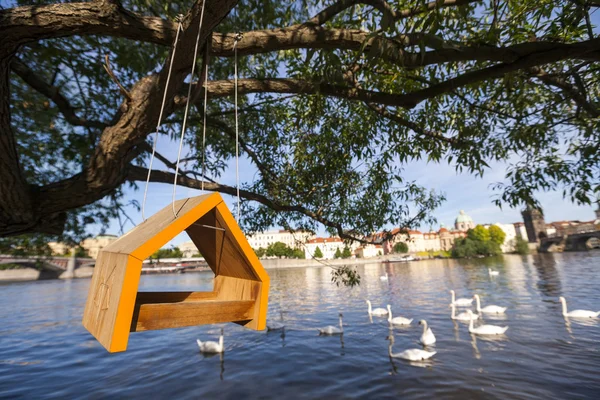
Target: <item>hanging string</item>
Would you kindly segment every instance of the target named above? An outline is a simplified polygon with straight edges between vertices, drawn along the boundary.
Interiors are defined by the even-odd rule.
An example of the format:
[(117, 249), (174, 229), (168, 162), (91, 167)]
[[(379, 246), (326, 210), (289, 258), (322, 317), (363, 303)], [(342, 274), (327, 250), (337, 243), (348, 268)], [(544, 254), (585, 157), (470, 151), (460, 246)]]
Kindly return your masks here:
[(236, 181), (237, 203), (237, 219), (239, 223), (240, 217), (240, 201), (239, 178), (239, 137), (238, 114), (238, 86), (237, 53), (237, 47), (238, 41), (240, 41), (242, 37), (242, 33), (237, 33), (235, 37), (234, 48), (234, 95), (235, 123), (236, 145), (235, 149), (236, 153)]
[(209, 52), (209, 48), (207, 44), (205, 55), (205, 73), (203, 87), (204, 85), (204, 96), (203, 119), (203, 127), (202, 150), (202, 175), (201, 190), (204, 191), (204, 187), (206, 174), (205, 172), (206, 134), (207, 107), (207, 98), (208, 88), (207, 84), (208, 80), (208, 74)]
[(175, 208), (175, 201), (179, 166), (183, 144), (185, 131), (189, 108), (189, 104), (191, 95), (191, 91), (193, 83), (193, 77), (196, 65), (199, 44), (203, 20), (205, 6), (206, 0), (204, 0), (202, 4), (197, 37), (196, 39), (192, 66), (191, 73), (186, 102), (186, 104), (182, 126), (175, 174), (174, 180), (172, 200), (172, 209), (174, 218), (177, 218), (177, 214)]
[(158, 133), (162, 120), (168, 89), (169, 84), (178, 41), (179, 35), (182, 29), (182, 22), (183, 16), (179, 15), (177, 18), (178, 24), (176, 35), (172, 48), (173, 48), (167, 76), (167, 80), (164, 88), (162, 103), (156, 128), (153, 143), (151, 157), (149, 165), (146, 183), (144, 193), (142, 207), (142, 216), (144, 222), (146, 220), (145, 215), (145, 207), (148, 189), (149, 182), (151, 174), (153, 162), (155, 155), (158, 139)]

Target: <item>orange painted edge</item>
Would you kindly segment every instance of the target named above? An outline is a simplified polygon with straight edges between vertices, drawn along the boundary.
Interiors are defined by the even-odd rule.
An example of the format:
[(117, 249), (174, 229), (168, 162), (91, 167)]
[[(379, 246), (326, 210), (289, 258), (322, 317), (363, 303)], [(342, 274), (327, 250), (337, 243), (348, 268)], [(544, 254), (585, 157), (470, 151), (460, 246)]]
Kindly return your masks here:
[(224, 202), (217, 205), (217, 210), (221, 215), (244, 254), (257, 275), (262, 284), (260, 296), (260, 300), (258, 305), (259, 309), (256, 330), (262, 330), (266, 329), (266, 323), (268, 307), (268, 297), (270, 286), (270, 278), (254, 251), (251, 247), (244, 234), (239, 227), (230, 211)]
[(175, 219), (163, 230), (129, 254), (140, 260), (145, 260), (156, 251), (196, 221), (223, 201), (222, 197), (218, 193), (214, 193), (201, 203), (184, 214), (179, 216)]
[(126, 269), (120, 296), (110, 344), (108, 351), (112, 353), (125, 351), (127, 347), (130, 330), (138, 289), (142, 266), (142, 261), (130, 255), (128, 256)]

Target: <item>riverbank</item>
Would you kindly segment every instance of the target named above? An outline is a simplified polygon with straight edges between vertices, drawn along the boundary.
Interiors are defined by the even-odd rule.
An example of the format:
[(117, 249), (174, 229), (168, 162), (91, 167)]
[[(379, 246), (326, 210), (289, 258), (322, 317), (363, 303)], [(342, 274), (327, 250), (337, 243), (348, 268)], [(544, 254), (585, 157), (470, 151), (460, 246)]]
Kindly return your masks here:
[[(26, 267), (25, 268), (0, 270), (0, 282), (9, 282), (30, 281), (52, 279), (67, 279), (66, 272), (59, 273), (42, 269), (37, 269)], [(87, 266), (74, 269), (74, 274), (73, 278), (91, 278), (94, 268)]]

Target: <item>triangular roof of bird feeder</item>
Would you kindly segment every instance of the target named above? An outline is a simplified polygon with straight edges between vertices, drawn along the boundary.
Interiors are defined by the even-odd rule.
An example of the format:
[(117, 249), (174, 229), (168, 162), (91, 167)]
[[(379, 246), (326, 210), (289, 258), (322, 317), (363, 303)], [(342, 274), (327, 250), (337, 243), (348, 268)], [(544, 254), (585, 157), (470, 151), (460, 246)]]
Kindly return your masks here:
[[(265, 330), (269, 287), (269, 277), (220, 195), (216, 193), (175, 201), (176, 218), (171, 204), (101, 250), (97, 258), (83, 317), (83, 324), (109, 352), (124, 351), (127, 347), (129, 332), (225, 322), (235, 322), (256, 330)], [(168, 292), (154, 293), (137, 291), (143, 261), (183, 231), (187, 233), (216, 275), (213, 292)]]

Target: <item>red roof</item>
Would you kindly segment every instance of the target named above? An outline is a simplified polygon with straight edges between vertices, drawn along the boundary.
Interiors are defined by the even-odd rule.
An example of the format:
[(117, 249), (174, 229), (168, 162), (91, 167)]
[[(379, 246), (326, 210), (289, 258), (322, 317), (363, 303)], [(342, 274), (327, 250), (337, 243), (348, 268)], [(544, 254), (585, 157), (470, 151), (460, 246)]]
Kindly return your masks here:
[(449, 232), (448, 229), (447, 229), (443, 227), (439, 229), (438, 233), (444, 233)]

